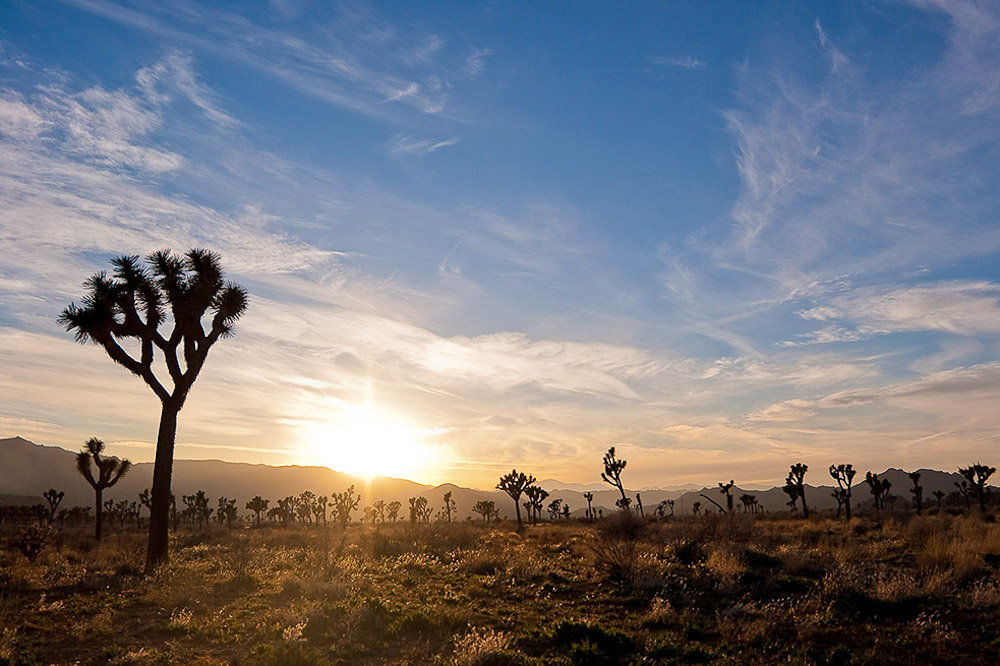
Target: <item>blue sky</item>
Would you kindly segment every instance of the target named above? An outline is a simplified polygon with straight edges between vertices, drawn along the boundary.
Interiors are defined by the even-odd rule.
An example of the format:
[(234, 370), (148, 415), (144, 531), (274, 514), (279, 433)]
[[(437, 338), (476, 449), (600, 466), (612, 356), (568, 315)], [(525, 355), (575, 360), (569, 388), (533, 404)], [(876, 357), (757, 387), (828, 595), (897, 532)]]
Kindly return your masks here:
[[(222, 3), (69, 1), (0, 5), (0, 421), (0, 432), (73, 449), (95, 434), (134, 460), (151, 460), (158, 406), (151, 392), (92, 347), (78, 345), (54, 323), (61, 309), (82, 295), (81, 282), (116, 254), (206, 246), (220, 252), (228, 274), (251, 292), (251, 307), (235, 338), (219, 343), (180, 418), (178, 457), (347, 466), (356, 438), (398, 438), (419, 454), (401, 473), (422, 481), (484, 485), (512, 466), (573, 482), (597, 481), (602, 451), (614, 444), (630, 462), (631, 484), (657, 486), (734, 478), (745, 486), (780, 481), (791, 462), (806, 461), (819, 478), (832, 462), (879, 470), (996, 462), (1000, 440), (1000, 187), (1000, 9), (986, 1), (563, 3)], [(367, 446), (385, 459), (399, 450)]]

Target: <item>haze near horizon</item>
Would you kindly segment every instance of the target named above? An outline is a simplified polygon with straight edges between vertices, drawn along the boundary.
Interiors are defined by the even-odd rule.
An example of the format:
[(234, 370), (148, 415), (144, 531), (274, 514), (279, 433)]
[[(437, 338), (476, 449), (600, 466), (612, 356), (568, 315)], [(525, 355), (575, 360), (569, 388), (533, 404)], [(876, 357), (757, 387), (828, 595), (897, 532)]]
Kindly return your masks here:
[(659, 6), (406, 5), (358, 2), (168, 3), (70, 0), (0, 6), (0, 434), (76, 450), (92, 435), (132, 461), (151, 461), (160, 405), (150, 391), (93, 345), (81, 346), (55, 323), (60, 311), (85, 293), (81, 283), (118, 255), (204, 247), (219, 252), (228, 278), (248, 288), (251, 303), (234, 336), (214, 347), (179, 419), (176, 458), (329, 466), (342, 471), (489, 488), (511, 467), (570, 483), (598, 483), (601, 455), (612, 444), (628, 461), (628, 486), (711, 485), (731, 477), (747, 487), (779, 484), (791, 464), (945, 469), (995, 459), (1000, 437), (1000, 188), (996, 187), (1000, 125), (1000, 11), (994, 3), (966, 1), (799, 3), (682, 2)]

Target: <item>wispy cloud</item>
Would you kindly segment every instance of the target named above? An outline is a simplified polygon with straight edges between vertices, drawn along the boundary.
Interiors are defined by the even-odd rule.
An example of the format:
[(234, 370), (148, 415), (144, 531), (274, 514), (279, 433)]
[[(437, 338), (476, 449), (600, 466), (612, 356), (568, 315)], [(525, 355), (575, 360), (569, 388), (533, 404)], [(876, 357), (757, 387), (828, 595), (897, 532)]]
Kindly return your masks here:
[(459, 138), (444, 139), (440, 140), (434, 139), (419, 139), (410, 135), (399, 135), (390, 143), (390, 152), (397, 155), (405, 155), (409, 154), (424, 155), (431, 153), (443, 148), (455, 145), (459, 142)]
[(692, 56), (650, 56), (649, 60), (654, 66), (669, 68), (687, 70), (703, 69), (707, 66), (705, 62)]

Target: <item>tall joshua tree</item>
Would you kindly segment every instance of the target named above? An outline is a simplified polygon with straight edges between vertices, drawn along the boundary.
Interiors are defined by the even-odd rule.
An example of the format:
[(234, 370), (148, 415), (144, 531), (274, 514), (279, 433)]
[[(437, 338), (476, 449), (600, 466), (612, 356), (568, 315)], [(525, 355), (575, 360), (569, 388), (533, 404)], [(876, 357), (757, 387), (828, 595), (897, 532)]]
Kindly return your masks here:
[(522, 494), (535, 480), (533, 476), (520, 473), (513, 469), (511, 473), (503, 475), (499, 480), (496, 488), (505, 492), (513, 499), (515, 506), (518, 525), (522, 524), (520, 508), (520, 498)]
[(62, 491), (58, 491), (53, 488), (51, 488), (43, 493), (43, 498), (49, 503), (49, 512), (48, 523), (51, 524), (54, 520), (58, 507), (66, 494)]
[(586, 513), (589, 522), (593, 522), (594, 518), (594, 513), (592, 507), (593, 493), (589, 491), (583, 494), (583, 497), (587, 500), (588, 506)]
[[(246, 311), (247, 292), (236, 284), (224, 282), (218, 254), (202, 249), (193, 249), (180, 257), (167, 250), (156, 251), (147, 258), (148, 267), (144, 266), (137, 255), (122, 255), (110, 260), (115, 270), (110, 277), (103, 271), (92, 276), (84, 284), (88, 291), (79, 305), (72, 303), (62, 311), (58, 321), (81, 342), (91, 341), (102, 346), (112, 360), (143, 380), (162, 403), (155, 455), (146, 566), (149, 572), (167, 559), (172, 467), (178, 414), (206, 359), (209, 349), (218, 339), (231, 335), (235, 321)], [(157, 355), (161, 357), (168, 376), (157, 376), (153, 365)], [(136, 341), (139, 351), (138, 358), (121, 345), (122, 341)], [(162, 330), (170, 319), (174, 323), (171, 331)]]
[(719, 481), (720, 492), (726, 496), (727, 512), (731, 514), (733, 512), (734, 504), (733, 496), (731, 494), (731, 490), (734, 486), (734, 480), (730, 480), (727, 485)]
[(616, 459), (615, 447), (610, 447), (604, 456), (603, 461), (604, 470), (601, 474), (602, 480), (618, 489), (622, 497), (615, 503), (623, 510), (628, 510), (631, 500), (625, 493), (621, 479), (621, 473), (628, 463), (625, 459)]
[[(102, 501), (103, 491), (107, 488), (114, 486), (118, 481), (131, 467), (131, 462), (126, 459), (106, 458), (100, 456), (105, 447), (104, 442), (93, 436), (85, 444), (84, 449), (77, 454), (77, 469), (93, 488), (95, 492), (96, 519), (95, 538), (100, 541), (102, 534), (102, 521), (104, 505)], [(95, 477), (92, 467), (91, 462), (97, 467), (97, 476)]]
[(910, 493), (914, 496), (912, 501), (918, 515), (922, 515), (923, 505), (923, 488), (919, 482), (921, 475), (919, 472), (911, 472), (908, 475), (913, 485), (910, 489)]
[(959, 468), (959, 474), (967, 480), (971, 491), (976, 496), (982, 513), (986, 511), (985, 503), (986, 491), (986, 484), (989, 478), (996, 472), (996, 468), (984, 465), (977, 462), (967, 468)]

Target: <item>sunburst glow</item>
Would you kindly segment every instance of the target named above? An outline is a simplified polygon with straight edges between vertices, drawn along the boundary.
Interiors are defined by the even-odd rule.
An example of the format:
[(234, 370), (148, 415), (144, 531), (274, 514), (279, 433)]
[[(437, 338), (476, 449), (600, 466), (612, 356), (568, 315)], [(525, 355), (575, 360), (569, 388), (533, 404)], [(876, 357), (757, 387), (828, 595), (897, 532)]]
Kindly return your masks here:
[(313, 461), (339, 471), (370, 478), (378, 475), (411, 478), (420, 477), (422, 472), (433, 466), (436, 457), (434, 448), (425, 440), (440, 431), (416, 428), (385, 414), (365, 409), (346, 413), (338, 420), (309, 427), (305, 434), (307, 454)]

